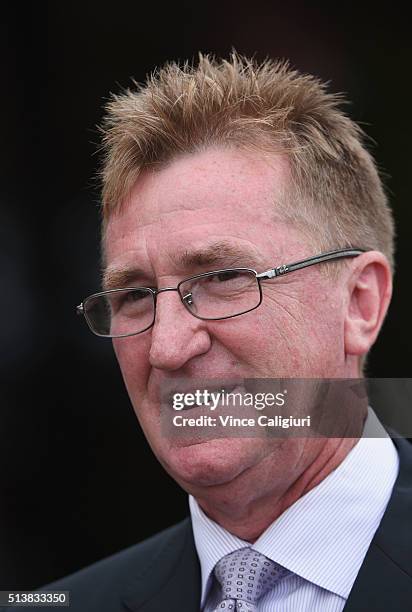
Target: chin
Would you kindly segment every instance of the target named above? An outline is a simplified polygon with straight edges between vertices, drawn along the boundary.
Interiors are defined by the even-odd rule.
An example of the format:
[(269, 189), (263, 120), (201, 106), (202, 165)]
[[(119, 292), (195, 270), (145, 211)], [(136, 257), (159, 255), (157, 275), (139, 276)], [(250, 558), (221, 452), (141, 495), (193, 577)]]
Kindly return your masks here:
[(246, 470), (258, 462), (260, 454), (256, 452), (256, 439), (233, 439), (222, 438), (204, 441), (179, 441), (178, 445), (175, 441), (170, 444), (165, 454), (164, 450), (158, 458), (168, 473), (188, 492), (193, 492), (198, 488), (218, 486), (231, 483)]

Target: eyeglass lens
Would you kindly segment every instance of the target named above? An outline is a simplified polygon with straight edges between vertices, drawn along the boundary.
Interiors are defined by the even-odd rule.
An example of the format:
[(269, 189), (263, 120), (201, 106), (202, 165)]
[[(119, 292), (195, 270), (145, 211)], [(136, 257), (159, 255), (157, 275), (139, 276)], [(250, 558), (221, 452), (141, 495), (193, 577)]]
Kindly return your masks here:
[(255, 308), (260, 303), (260, 289), (254, 273), (246, 271), (228, 270), (187, 280), (179, 284), (179, 291), (184, 304), (195, 316), (206, 319), (216, 319), (229, 317), (241, 314)]
[(85, 314), (91, 328), (97, 333), (101, 335), (116, 336), (122, 336), (137, 333), (146, 329), (152, 325), (154, 318), (154, 299), (153, 295), (150, 291), (143, 289), (120, 290), (110, 293), (91, 297), (85, 303)]

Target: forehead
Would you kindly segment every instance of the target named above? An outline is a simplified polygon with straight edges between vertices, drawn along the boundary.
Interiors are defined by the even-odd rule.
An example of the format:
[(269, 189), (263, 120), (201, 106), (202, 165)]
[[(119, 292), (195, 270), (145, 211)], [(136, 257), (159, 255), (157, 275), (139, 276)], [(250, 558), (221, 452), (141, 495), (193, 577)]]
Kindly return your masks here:
[(265, 156), (246, 151), (212, 149), (204, 152), (179, 157), (158, 171), (145, 172), (137, 181), (128, 200), (123, 205), (108, 221), (105, 240), (106, 259), (107, 265), (129, 263), (127, 259), (143, 255), (152, 258), (161, 253), (180, 251), (191, 245), (202, 247), (210, 239), (213, 243), (233, 241), (240, 243), (244, 242), (257, 249), (263, 237), (262, 232), (269, 233), (269, 228), (281, 227), (281, 205), (287, 192), (289, 173), (287, 160), (279, 155)]

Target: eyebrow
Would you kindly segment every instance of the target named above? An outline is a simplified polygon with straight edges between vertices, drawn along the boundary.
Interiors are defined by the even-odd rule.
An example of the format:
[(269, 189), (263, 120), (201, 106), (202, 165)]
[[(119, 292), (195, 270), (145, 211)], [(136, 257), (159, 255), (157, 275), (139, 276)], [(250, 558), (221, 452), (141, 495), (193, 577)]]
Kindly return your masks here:
[(110, 268), (103, 271), (102, 278), (102, 285), (104, 290), (133, 286), (137, 278), (147, 277), (147, 274), (140, 268), (132, 267), (134, 268), (110, 269)]
[(205, 248), (192, 251), (186, 251), (177, 258), (178, 265), (184, 268), (192, 268), (196, 266), (215, 265), (225, 264), (226, 265), (234, 265), (248, 261), (254, 261), (260, 258), (257, 252), (251, 252), (250, 250), (226, 241), (221, 241), (210, 244)]
[[(249, 267), (251, 263), (258, 263), (264, 265), (262, 259), (258, 253), (226, 241), (219, 241), (210, 244), (206, 247), (191, 251), (187, 250), (182, 254), (173, 258), (176, 262), (179, 268), (184, 270), (198, 267), (211, 266), (235, 267), (241, 264), (240, 267)], [(133, 286), (137, 278), (147, 278), (147, 273), (140, 268), (136, 267), (131, 268), (109, 269), (104, 270), (102, 277), (102, 285), (105, 290)]]

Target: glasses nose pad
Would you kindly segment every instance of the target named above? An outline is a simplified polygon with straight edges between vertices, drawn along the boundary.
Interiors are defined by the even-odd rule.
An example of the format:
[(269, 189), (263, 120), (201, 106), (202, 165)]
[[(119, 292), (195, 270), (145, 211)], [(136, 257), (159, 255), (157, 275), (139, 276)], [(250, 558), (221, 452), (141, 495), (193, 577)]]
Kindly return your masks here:
[(193, 304), (193, 298), (192, 293), (188, 293), (182, 297), (182, 301), (187, 305), (192, 306)]

